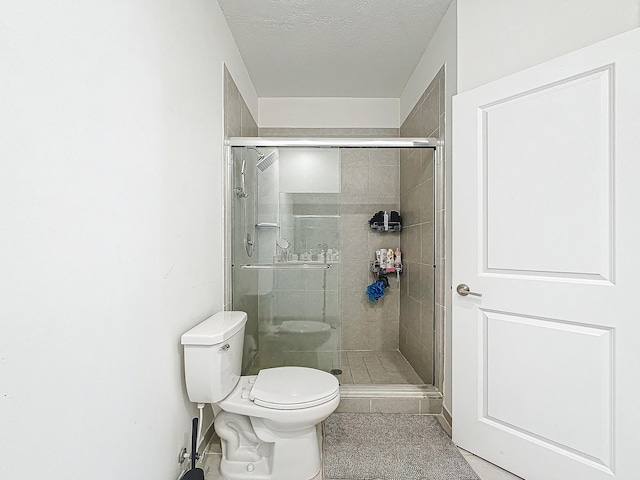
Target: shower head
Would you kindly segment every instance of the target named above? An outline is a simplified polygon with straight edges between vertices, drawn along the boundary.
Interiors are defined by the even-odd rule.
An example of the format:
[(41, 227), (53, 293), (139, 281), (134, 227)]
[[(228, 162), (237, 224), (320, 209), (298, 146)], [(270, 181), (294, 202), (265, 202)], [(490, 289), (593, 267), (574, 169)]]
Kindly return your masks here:
[(261, 155), (256, 165), (259, 170), (263, 172), (269, 167), (276, 162), (280, 158), (276, 150), (272, 151), (272, 152), (265, 156), (261, 154)]
[(263, 172), (270, 166), (274, 163), (279, 159), (279, 155), (276, 149), (272, 152), (265, 156), (258, 148), (251, 146), (247, 147), (247, 149), (255, 150), (258, 154), (258, 159), (256, 165), (259, 170)]

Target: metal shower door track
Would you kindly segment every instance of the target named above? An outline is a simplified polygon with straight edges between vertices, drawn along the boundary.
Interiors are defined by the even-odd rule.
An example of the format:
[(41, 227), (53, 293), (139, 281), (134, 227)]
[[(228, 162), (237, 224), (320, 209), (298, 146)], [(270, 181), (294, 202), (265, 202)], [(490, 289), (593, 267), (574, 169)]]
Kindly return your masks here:
[(230, 137), (226, 144), (231, 147), (324, 147), (347, 148), (436, 148), (443, 145), (442, 141), (437, 138), (423, 137), (419, 137), (364, 138), (309, 138), (287, 137)]

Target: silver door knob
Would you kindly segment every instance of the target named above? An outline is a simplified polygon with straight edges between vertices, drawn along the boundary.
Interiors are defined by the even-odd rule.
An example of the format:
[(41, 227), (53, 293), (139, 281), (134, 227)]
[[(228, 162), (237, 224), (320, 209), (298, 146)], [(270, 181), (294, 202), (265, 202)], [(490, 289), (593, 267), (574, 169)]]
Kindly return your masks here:
[(465, 296), (470, 295), (475, 296), (482, 297), (482, 295), (483, 294), (470, 291), (470, 289), (468, 285), (464, 284), (459, 284), (456, 289), (457, 293), (461, 296)]

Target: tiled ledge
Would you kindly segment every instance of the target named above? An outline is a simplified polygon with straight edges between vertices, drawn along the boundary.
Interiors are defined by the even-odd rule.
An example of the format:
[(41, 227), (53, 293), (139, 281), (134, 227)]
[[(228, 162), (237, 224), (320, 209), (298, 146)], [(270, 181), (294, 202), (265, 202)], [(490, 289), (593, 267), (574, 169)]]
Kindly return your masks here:
[(394, 385), (342, 385), (340, 389), (341, 400), (336, 412), (363, 413), (397, 413), (420, 414), (442, 414), (442, 395), (434, 386)]

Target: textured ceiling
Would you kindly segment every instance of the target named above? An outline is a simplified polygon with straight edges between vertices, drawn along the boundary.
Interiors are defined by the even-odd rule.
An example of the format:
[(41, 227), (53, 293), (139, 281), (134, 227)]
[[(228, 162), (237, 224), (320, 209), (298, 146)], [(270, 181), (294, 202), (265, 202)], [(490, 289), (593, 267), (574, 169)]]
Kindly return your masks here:
[(259, 97), (351, 97), (398, 98), (452, 0), (218, 0), (244, 60)]

